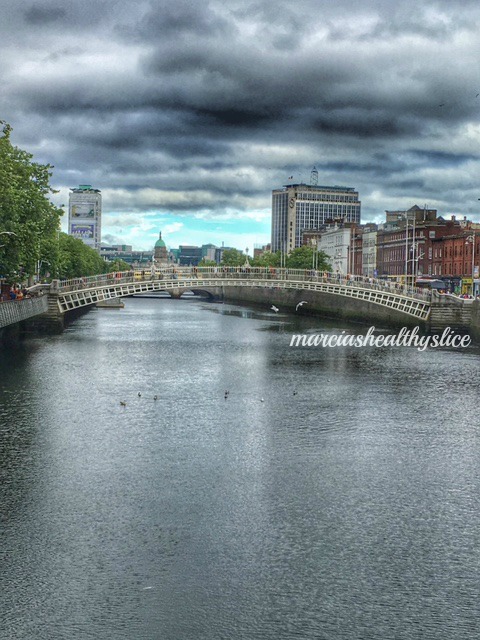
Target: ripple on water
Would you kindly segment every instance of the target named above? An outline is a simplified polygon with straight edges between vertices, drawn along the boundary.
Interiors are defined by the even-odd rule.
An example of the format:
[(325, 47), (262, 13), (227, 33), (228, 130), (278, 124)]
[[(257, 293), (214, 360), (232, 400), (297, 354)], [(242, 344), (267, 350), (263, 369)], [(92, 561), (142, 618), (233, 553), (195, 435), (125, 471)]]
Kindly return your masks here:
[(477, 534), (479, 524), (478, 427), (472, 403), (477, 394), (478, 351), (392, 349), (296, 349), (288, 347), (291, 332), (358, 330), (309, 318), (273, 318), (259, 310), (184, 301), (128, 299), (123, 311), (97, 310), (79, 319), (61, 336), (27, 342), (29, 346), (0, 361), (0, 499), (1, 527), (0, 606), (5, 637), (17, 640), (84, 639), (194, 639), (247, 638), (251, 640), (306, 638), (350, 639), (477, 638), (478, 565)]

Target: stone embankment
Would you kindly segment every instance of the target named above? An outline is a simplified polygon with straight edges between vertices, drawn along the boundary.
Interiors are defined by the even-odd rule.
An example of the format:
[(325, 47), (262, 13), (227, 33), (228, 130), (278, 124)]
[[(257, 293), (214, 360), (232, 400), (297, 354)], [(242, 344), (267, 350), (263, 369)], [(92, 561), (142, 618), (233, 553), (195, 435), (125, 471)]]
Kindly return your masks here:
[(26, 298), (22, 300), (16, 300), (1, 302), (0, 305), (0, 329), (12, 324), (18, 323), (48, 311), (48, 297), (44, 295), (37, 298)]
[(464, 333), (470, 333), (473, 316), (474, 300), (460, 299), (454, 296), (434, 294), (433, 298), (428, 326), (430, 332), (434, 334), (440, 333), (447, 327), (449, 327), (457, 332)]
[(226, 287), (199, 287), (199, 292), (204, 291), (211, 294), (214, 298), (227, 302), (252, 304), (262, 307), (267, 310), (273, 305), (279, 308), (280, 312), (291, 312), (295, 310), (299, 302), (304, 301), (308, 304), (301, 306), (302, 314), (314, 315), (333, 319), (337, 318), (346, 321), (372, 324), (379, 327), (394, 326), (423, 326), (422, 322), (412, 316), (401, 313), (397, 310), (367, 301), (317, 291), (301, 290), (294, 289), (290, 290), (260, 287), (256, 288), (236, 287), (224, 286)]
[(471, 308), (471, 315), (470, 334), (476, 343), (480, 343), (480, 300), (476, 299), (472, 304), (470, 308)]
[(25, 330), (26, 324), (29, 320), (36, 317), (40, 317), (48, 311), (48, 297), (44, 295), (40, 297), (26, 298), (22, 300), (17, 300), (5, 301), (0, 303), (0, 342), (9, 341), (16, 338)]

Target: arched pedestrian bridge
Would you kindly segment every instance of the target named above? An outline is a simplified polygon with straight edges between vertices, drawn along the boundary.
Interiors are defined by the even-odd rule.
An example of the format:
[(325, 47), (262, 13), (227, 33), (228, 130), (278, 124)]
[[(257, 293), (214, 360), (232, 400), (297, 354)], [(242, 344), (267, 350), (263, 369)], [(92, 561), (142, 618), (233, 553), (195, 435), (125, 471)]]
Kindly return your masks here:
[(310, 270), (293, 270), (243, 267), (239, 268), (218, 267), (194, 268), (169, 267), (151, 272), (122, 272), (39, 285), (30, 290), (33, 299), (0, 303), (0, 338), (4, 327), (21, 324), (27, 321), (39, 331), (62, 331), (64, 324), (64, 316), (97, 303), (133, 295), (165, 290), (173, 297), (180, 297), (184, 291), (203, 292), (214, 298), (233, 302), (261, 304), (268, 310), (274, 304), (283, 311), (295, 309), (301, 300), (309, 303), (301, 307), (302, 312), (374, 323), (423, 325), (432, 332), (448, 327), (456, 331), (473, 331), (480, 336), (480, 301), (466, 300), (421, 289), (403, 288), (390, 282), (357, 276), (344, 277)]
[[(342, 277), (336, 274), (320, 273), (314, 270), (303, 270), (239, 267), (216, 267), (192, 268), (170, 267), (152, 272), (125, 272), (58, 282), (50, 291), (57, 294), (59, 311), (63, 313), (95, 303), (138, 294), (159, 291), (169, 292), (173, 297), (179, 297), (183, 291), (205, 292), (214, 297), (224, 297), (225, 292), (235, 290), (241, 300), (240, 289), (244, 292), (256, 290), (256, 301), (272, 301), (272, 291), (277, 295), (276, 300), (287, 297), (287, 292), (296, 292), (303, 297), (309, 294), (328, 294), (333, 311), (336, 300), (340, 307), (342, 299), (372, 304), (390, 311), (398, 321), (409, 318), (424, 323), (428, 320), (431, 304), (431, 291), (419, 289), (404, 289), (385, 281), (357, 276)], [(296, 297), (289, 296), (293, 302)]]

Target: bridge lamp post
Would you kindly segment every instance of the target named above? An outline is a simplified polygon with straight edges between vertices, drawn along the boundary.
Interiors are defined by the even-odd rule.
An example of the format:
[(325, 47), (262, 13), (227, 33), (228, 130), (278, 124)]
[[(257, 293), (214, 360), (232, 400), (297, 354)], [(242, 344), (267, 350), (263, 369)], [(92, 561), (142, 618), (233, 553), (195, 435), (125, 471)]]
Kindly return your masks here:
[[(408, 263), (410, 262), (409, 257), (409, 251), (408, 246), (409, 242), (409, 231), (408, 224), (409, 220), (408, 211), (405, 211), (405, 219), (406, 223), (405, 236), (405, 294), (408, 289)], [(415, 230), (416, 215), (414, 211), (412, 219), (412, 245), (410, 248), (410, 253), (412, 249), (415, 256), (415, 238), (416, 228)], [(414, 256), (412, 259), (412, 279), (413, 281), (414, 261)], [(412, 281), (412, 286), (414, 284)]]
[(40, 273), (42, 264), (46, 264), (50, 266), (50, 262), (49, 262), (45, 260), (38, 260), (37, 263), (37, 283), (39, 282), (40, 278)]
[(475, 247), (475, 234), (472, 234), (467, 237), (465, 244), (467, 245), (471, 243), (472, 245), (472, 253), (471, 274), (472, 282), (471, 286), (472, 298), (474, 297), (474, 275), (475, 267), (474, 269)]
[(334, 255), (335, 264), (338, 275), (343, 275), (341, 271), (340, 272), (340, 268), (342, 265), (342, 253), (339, 249)]
[(316, 241), (313, 237), (311, 240), (312, 248), (312, 269), (315, 269), (317, 260), (316, 261), (317, 256), (316, 251)]
[(419, 258), (418, 253), (417, 242), (413, 242), (411, 247), (410, 248), (410, 253), (411, 257), (409, 260), (412, 266), (411, 267), (412, 285), (414, 285), (417, 273), (416, 268), (418, 264), (418, 260)]
[(249, 249), (247, 246), (245, 250), (246, 258), (244, 266), (246, 267), (250, 267), (249, 258), (248, 253)]
[(417, 252), (416, 258), (415, 269), (415, 278), (419, 277), (418, 276), (418, 272), (419, 260), (423, 258), (424, 258), (425, 254), (424, 252), (420, 253)]
[(286, 242), (284, 242), (283, 251), (281, 247), (280, 252), (280, 268), (285, 268), (286, 264), (286, 256), (287, 258), (286, 251)]

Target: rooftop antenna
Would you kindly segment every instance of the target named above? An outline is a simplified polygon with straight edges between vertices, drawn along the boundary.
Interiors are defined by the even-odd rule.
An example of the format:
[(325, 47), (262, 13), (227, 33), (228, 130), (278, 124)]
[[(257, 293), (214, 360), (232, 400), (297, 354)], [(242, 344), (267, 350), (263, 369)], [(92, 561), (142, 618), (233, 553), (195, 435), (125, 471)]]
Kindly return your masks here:
[(318, 171), (317, 171), (315, 166), (314, 166), (311, 172), (310, 180), (310, 184), (314, 186), (317, 186), (318, 184)]

